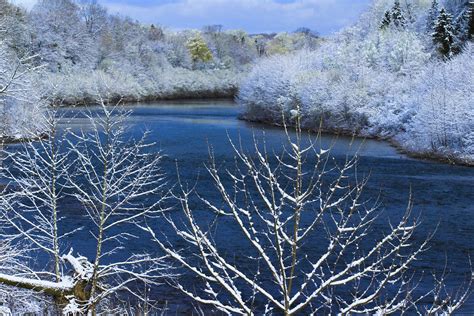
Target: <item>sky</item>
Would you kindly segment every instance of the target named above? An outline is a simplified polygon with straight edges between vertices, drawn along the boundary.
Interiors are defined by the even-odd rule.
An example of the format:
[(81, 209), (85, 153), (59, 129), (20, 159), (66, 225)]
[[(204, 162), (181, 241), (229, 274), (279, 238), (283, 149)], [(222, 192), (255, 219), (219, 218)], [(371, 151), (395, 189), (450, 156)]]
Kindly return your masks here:
[[(199, 28), (205, 25), (221, 24), (227, 29), (243, 29), (250, 33), (293, 31), (299, 27), (307, 27), (316, 31), (323, 35), (327, 35), (353, 23), (366, 8), (371, 1), (367, 0), (97, 0), (112, 12), (131, 17), (144, 23), (160, 25), (176, 29)], [(32, 7), (37, 0), (12, 0), (16, 3), (28, 8)]]

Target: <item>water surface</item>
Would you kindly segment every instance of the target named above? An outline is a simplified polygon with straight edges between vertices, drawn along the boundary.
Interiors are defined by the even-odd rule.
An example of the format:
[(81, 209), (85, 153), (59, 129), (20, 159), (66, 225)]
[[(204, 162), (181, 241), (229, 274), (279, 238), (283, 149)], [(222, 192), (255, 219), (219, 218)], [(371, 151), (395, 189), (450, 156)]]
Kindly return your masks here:
[[(360, 157), (359, 173), (371, 176), (366, 192), (367, 196), (375, 199), (380, 197), (386, 220), (400, 216), (404, 212), (412, 191), (415, 204), (415, 212), (420, 215), (422, 222), (416, 234), (416, 241), (420, 242), (432, 232), (436, 231), (430, 249), (416, 265), (417, 269), (429, 272), (433, 269), (443, 270), (447, 259), (451, 283), (460, 284), (469, 272), (468, 256), (473, 253), (474, 221), (474, 168), (461, 167), (409, 158), (399, 153), (385, 142), (322, 135), (321, 142), (323, 147), (332, 147), (332, 153), (338, 160), (357, 152)], [(231, 101), (184, 101), (134, 105), (128, 107), (132, 112), (127, 122), (130, 127), (129, 136), (139, 136), (146, 130), (150, 131), (150, 141), (157, 143), (153, 150), (160, 150), (167, 156), (163, 161), (163, 169), (168, 175), (170, 184), (176, 181), (176, 161), (179, 166), (181, 177), (190, 181), (198, 181), (198, 190), (203, 196), (216, 197), (210, 178), (204, 167), (211, 146), (217, 160), (221, 162), (232, 161), (233, 152), (228, 139), (239, 140), (250, 149), (254, 135), (261, 141), (264, 137), (268, 148), (278, 149), (285, 140), (285, 134), (281, 129), (257, 124), (248, 123), (237, 119), (239, 108)], [(190, 309), (175, 290), (163, 287), (159, 295), (165, 298), (176, 313), (189, 313)], [(63, 109), (67, 114), (62, 126), (73, 129), (88, 128), (88, 120), (77, 113), (82, 109)], [(76, 251), (86, 255), (94, 255), (86, 230), (72, 240)], [(127, 246), (128, 251), (145, 251), (153, 253), (158, 251), (153, 243), (144, 236), (138, 240), (131, 240)], [(75, 220), (68, 221), (70, 225), (87, 224), (82, 218), (80, 208), (72, 203), (68, 209), (68, 215)], [(471, 298), (463, 310), (474, 312), (474, 300)], [(231, 243), (239, 243), (229, 232), (225, 237)], [(427, 289), (430, 285), (422, 284)]]

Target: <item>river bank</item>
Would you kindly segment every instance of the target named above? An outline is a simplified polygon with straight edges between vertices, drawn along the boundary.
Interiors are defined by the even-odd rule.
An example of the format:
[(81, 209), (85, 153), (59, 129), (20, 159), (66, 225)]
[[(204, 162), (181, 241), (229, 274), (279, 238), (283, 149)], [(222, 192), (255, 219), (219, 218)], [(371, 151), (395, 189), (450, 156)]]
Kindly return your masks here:
[[(326, 128), (320, 127), (316, 128), (312, 127), (304, 126), (304, 130), (314, 133), (319, 133), (329, 135), (338, 136), (353, 137), (363, 139), (369, 139), (388, 143), (397, 150), (398, 153), (408, 156), (408, 157), (420, 160), (427, 161), (437, 162), (445, 164), (470, 167), (474, 167), (474, 160), (464, 159), (457, 157), (454, 155), (447, 153), (432, 151), (421, 151), (411, 150), (403, 145), (402, 141), (398, 140), (396, 136), (383, 136), (366, 133), (359, 131), (355, 131), (342, 128), (340, 129), (334, 128)], [(238, 119), (245, 121), (267, 125), (283, 128), (283, 124), (272, 120), (251, 118), (243, 113), (239, 115)], [(289, 127), (294, 128), (290, 121)]]
[(89, 73), (81, 72), (51, 74), (53, 73), (44, 74), (36, 80), (38, 87), (47, 103), (56, 106), (63, 106), (84, 105), (97, 103), (98, 98), (104, 99), (112, 104), (120, 100), (124, 102), (151, 102), (160, 100), (226, 98), (232, 98), (236, 96), (242, 79), (246, 72), (225, 69), (213, 70), (170, 69), (165, 71), (154, 73), (140, 77), (123, 72), (108, 72), (97, 70)]

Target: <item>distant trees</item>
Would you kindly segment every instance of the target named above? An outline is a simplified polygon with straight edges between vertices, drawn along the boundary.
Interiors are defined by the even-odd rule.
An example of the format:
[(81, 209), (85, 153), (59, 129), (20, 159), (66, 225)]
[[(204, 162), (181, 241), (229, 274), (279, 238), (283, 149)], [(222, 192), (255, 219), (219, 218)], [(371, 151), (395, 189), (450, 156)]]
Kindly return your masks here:
[(35, 137), (41, 134), (41, 126), (43, 119), (44, 108), (45, 104), (36, 88), (33, 85), (33, 76), (41, 69), (32, 65), (36, 57), (27, 55), (23, 57), (19, 57), (17, 52), (13, 49), (7, 46), (4, 42), (0, 41), (0, 142), (31, 137)]
[(470, 40), (474, 40), (474, 3), (471, 1), (469, 5), (468, 13), (469, 13), (468, 31), (469, 37)]
[(431, 6), (428, 13), (427, 20), (427, 33), (432, 33), (437, 21), (439, 14), (439, 5), (438, 0), (432, 0)]
[[(410, 150), (436, 154), (463, 161), (474, 161), (473, 146), (472, 137), (462, 137), (459, 132), (471, 135), (472, 120), (468, 114), (471, 110), (471, 103), (465, 101), (474, 97), (468, 74), (471, 67), (468, 61), (472, 56), (472, 44), (463, 41), (458, 32), (458, 24), (452, 20), (448, 8), (436, 13), (439, 2), (414, 1), (411, 10), (414, 22), (407, 18), (405, 28), (395, 27), (392, 21), (392, 1), (375, 1), (371, 10), (353, 27), (344, 31), (333, 39), (323, 42), (316, 52), (307, 54), (291, 53), (287, 57), (279, 56), (258, 63), (240, 86), (239, 102), (246, 107), (245, 117), (252, 120), (274, 122), (281, 125), (281, 111), (288, 117), (295, 104), (301, 104), (304, 126), (313, 129), (321, 127), (325, 130), (395, 138), (401, 146)], [(459, 18), (468, 7), (464, 1), (449, 5), (450, 10)], [(430, 109), (436, 112), (442, 109), (453, 118), (443, 124), (443, 114), (428, 114)], [(427, 15), (430, 11), (437, 29), (427, 30)], [(403, 16), (409, 16), (405, 1), (400, 1)], [(432, 130), (434, 134), (431, 147), (428, 138), (421, 136)], [(436, 84), (443, 85), (444, 89), (436, 89)], [(438, 123), (428, 121), (435, 116)], [(451, 74), (459, 79), (450, 81)], [(428, 99), (433, 96), (433, 101), (420, 101)], [(463, 72), (461, 64), (467, 65)], [(390, 86), (383, 82), (394, 82)], [(449, 63), (455, 57), (457, 62)], [(453, 113), (465, 113), (458, 116)]]
[(162, 28), (158, 26), (158, 27), (153, 24), (150, 27), (148, 35), (149, 40), (154, 41), (160, 41), (164, 39), (164, 32)]
[[(429, 37), (434, 46), (441, 56), (446, 57), (452, 56), (461, 52), (464, 48), (465, 44), (470, 38), (470, 23), (473, 4), (470, 4), (466, 1), (449, 2), (445, 3), (445, 7), (441, 8), (438, 0), (432, 0), (425, 18), (425, 34)], [(385, 11), (380, 23), (380, 29), (384, 30), (392, 26), (398, 30), (409, 29), (419, 31), (415, 23), (417, 18), (414, 14), (416, 11), (414, 4), (406, 3), (403, 7), (400, 1), (396, 0), (390, 10)], [(422, 7), (420, 3), (417, 7)]]
[[(178, 91), (198, 91), (195, 80), (181, 80), (183, 74), (186, 70), (201, 71), (196, 77), (208, 75), (207, 84), (201, 84), (202, 87), (218, 82), (217, 77), (227, 79), (213, 88), (200, 92), (201, 95), (207, 95), (213, 90), (217, 95), (230, 96), (228, 91), (236, 91), (236, 79), (249, 69), (254, 62), (262, 57), (305, 49), (313, 50), (320, 44), (320, 40), (311, 30), (302, 28), (296, 32), (288, 33), (251, 35), (241, 30), (225, 30), (222, 25), (209, 25), (198, 31), (183, 30), (175, 31), (156, 25), (145, 25), (126, 17), (111, 14), (96, 0), (39, 0), (30, 12), (21, 9), (5, 0), (0, 0), (0, 14), (3, 26), (4, 44), (17, 52), (19, 57), (34, 55), (39, 57), (31, 62), (33, 66), (42, 66), (46, 69), (33, 77), (44, 97), (51, 98), (53, 103), (60, 103), (64, 100), (54, 98), (62, 95), (70, 103), (91, 101), (90, 95), (95, 92), (91, 81), (98, 77), (106, 77), (115, 82), (115, 95), (128, 95), (127, 100), (158, 99), (166, 95), (178, 95)], [(73, 76), (81, 77), (86, 70), (90, 73), (85, 82), (80, 82)], [(170, 78), (169, 82), (179, 82), (180, 86), (172, 87), (161, 78)], [(231, 89), (219, 90), (224, 86), (234, 85)], [(131, 88), (132, 92), (122, 91), (124, 87)], [(229, 78), (230, 71), (235, 78)], [(184, 94), (180, 97), (190, 96), (192, 94)], [(80, 93), (85, 89), (87, 93)]]
[(30, 39), (28, 35), (28, 30), (26, 25), (27, 13), (11, 4), (10, 1), (0, 0), (0, 46), (0, 147), (3, 142), (32, 136), (40, 134), (44, 104), (38, 88), (33, 85), (34, 79), (42, 67), (37, 64), (39, 59), (37, 55), (32, 54), (29, 48)]
[[(70, 68), (72, 66), (80, 64), (84, 67), (91, 68), (97, 55), (92, 38), (88, 36), (87, 30), (83, 26), (81, 19), (81, 12), (79, 7), (73, 0), (40, 0), (34, 7), (31, 12), (31, 25), (34, 32), (34, 38), (32, 47), (32, 51), (36, 54), (40, 55), (51, 71), (59, 71)], [(88, 23), (93, 23), (91, 19)]]
[(390, 26), (391, 22), (391, 15), (390, 11), (386, 11), (384, 15), (383, 20), (382, 20), (380, 28), (382, 29), (386, 29)]
[(392, 9), (391, 20), (395, 27), (404, 27), (406, 22), (406, 20), (402, 12), (402, 10), (401, 5), (399, 0), (396, 0)]
[(447, 57), (460, 53), (464, 48), (466, 44), (472, 37), (472, 33), (474, 29), (472, 29), (473, 21), (473, 11), (474, 3), (466, 1), (448, 2), (446, 3), (446, 7), (439, 9), (438, 1), (433, 0), (432, 6), (429, 12), (427, 20), (428, 34), (432, 35), (436, 47), (438, 51), (442, 56)]
[(84, 20), (86, 28), (88, 32), (93, 38), (97, 38), (104, 29), (107, 23), (107, 10), (95, 0), (79, 0), (78, 4), (80, 10), (80, 14)]
[(278, 55), (285, 54), (301, 50), (314, 50), (320, 45), (320, 40), (317, 33), (307, 28), (298, 28), (295, 32), (291, 33), (282, 32), (268, 38), (262, 37), (258, 40), (264, 40), (265, 44), (265, 53), (269, 55)]
[(442, 62), (437, 61), (429, 65), (419, 80), (419, 84), (423, 89), (424, 93), (418, 96), (417, 105), (417, 112), (407, 129), (406, 142), (412, 145), (411, 149), (426, 152), (430, 152), (447, 157), (449, 159), (458, 159), (472, 161), (474, 156), (474, 106), (473, 100), (474, 75), (474, 48), (473, 44), (467, 43), (464, 52)]

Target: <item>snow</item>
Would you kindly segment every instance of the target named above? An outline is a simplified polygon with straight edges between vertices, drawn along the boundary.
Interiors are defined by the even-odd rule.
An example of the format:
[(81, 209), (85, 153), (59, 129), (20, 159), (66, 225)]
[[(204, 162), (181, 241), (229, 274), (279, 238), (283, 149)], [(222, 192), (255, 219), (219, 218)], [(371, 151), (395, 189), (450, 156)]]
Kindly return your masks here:
[(62, 310), (63, 315), (82, 315), (84, 311), (83, 310), (80, 305), (72, 295), (69, 299), (68, 304), (63, 308), (63, 312)]
[[(99, 94), (105, 120), (92, 120), (94, 138), (85, 132), (72, 135), (79, 143), (66, 142), (75, 166), (65, 166), (50, 144), (38, 142), (46, 153), (42, 156), (34, 145), (18, 156), (9, 156), (18, 172), (0, 170), (22, 189), (0, 197), (1, 225), (18, 232), (0, 243), (0, 290), (19, 302), (22, 297), (39, 312), (53, 295), (67, 300), (63, 313), (80, 314), (121, 291), (139, 298), (140, 294), (127, 285), (137, 281), (155, 283), (157, 279), (175, 277), (166, 263), (147, 254), (134, 254), (124, 260), (119, 254), (123, 239), (132, 237), (128, 225), (144, 225), (138, 221), (161, 215), (158, 202), (135, 203), (144, 196), (161, 196), (166, 189), (159, 166), (160, 157), (146, 156), (148, 145), (140, 143), (125, 145), (121, 135), (123, 121), (111, 124), (120, 128), (110, 132), (111, 111), (105, 104), (113, 100), (137, 101), (169, 98), (233, 96), (239, 88), (239, 101), (245, 106), (247, 119), (274, 123), (302, 121), (304, 127), (334, 131), (393, 139), (408, 151), (474, 162), (474, 47), (458, 29), (468, 24), (452, 0), (441, 3), (448, 8), (439, 17), (437, 5), (425, 0), (403, 1), (377, 0), (358, 23), (323, 41), (309, 31), (252, 36), (242, 31), (224, 31), (218, 26), (207, 26), (203, 31), (189, 30), (176, 31), (140, 24), (124, 17), (112, 15), (94, 1), (43, 0), (29, 12), (18, 10), (6, 2), (1, 3), (0, 31), (2, 35), (0, 46), (0, 140), (39, 136), (49, 123), (46, 106), (95, 102)], [(286, 185), (277, 182), (286, 174), (274, 175), (266, 154), (257, 152), (257, 161), (236, 150), (237, 158), (249, 169), (246, 174), (232, 175), (234, 182), (253, 187), (266, 208), (240, 206), (232, 193), (221, 183), (217, 169), (209, 169), (230, 212), (244, 237), (259, 255), (258, 262), (270, 270), (274, 283), (258, 279), (265, 275), (259, 271), (249, 274), (221, 252), (205, 226), (194, 219), (186, 191), (182, 200), (187, 222), (185, 231), (168, 219), (177, 235), (190, 245), (184, 249), (160, 241), (149, 227), (145, 228), (167, 255), (207, 282), (202, 294), (179, 288), (195, 300), (229, 313), (251, 313), (254, 306), (246, 306), (257, 295), (267, 301), (266, 311), (302, 312), (317, 297), (349, 311), (374, 301), (377, 295), (367, 292), (351, 302), (325, 296), (326, 289), (358, 282), (373, 273), (386, 271), (385, 282), (396, 287), (401, 279), (393, 277), (403, 272), (424, 246), (387, 270), (382, 261), (411, 245), (409, 240), (415, 227), (403, 222), (364, 256), (358, 256), (359, 247), (340, 272), (327, 270), (333, 255), (342, 255), (348, 245), (369, 234), (363, 230), (372, 210), (366, 210), (358, 223), (335, 224), (336, 235), (323, 256), (312, 258), (313, 253), (287, 253), (290, 248), (300, 249), (306, 236), (315, 231), (323, 216), (318, 214), (309, 228), (297, 227), (292, 238), (291, 225), (311, 197), (309, 193), (288, 194)], [(92, 259), (64, 252), (56, 228), (60, 222), (56, 201), (56, 174), (67, 177), (67, 187), (86, 210), (86, 218), (94, 224), (93, 234), (97, 236), (96, 257)], [(56, 270), (35, 272), (25, 262), (33, 256), (26, 250), (18, 250), (25, 240), (52, 257)], [(323, 210), (339, 208), (351, 197), (349, 185), (329, 186), (329, 198), (317, 197)], [(308, 262), (314, 270), (287, 273), (293, 262)], [(378, 313), (405, 308), (409, 303), (395, 299)], [(280, 168), (293, 172), (300, 170), (299, 161), (292, 164), (278, 158)], [(298, 292), (284, 293), (299, 273)], [(295, 215), (283, 217), (282, 209), (297, 204)], [(299, 158), (306, 150), (291, 142), (292, 152)], [(203, 199), (209, 209), (223, 215), (223, 209)], [(220, 302), (222, 289), (236, 302)], [(116, 138), (108, 144), (101, 143), (103, 133)], [(64, 266), (73, 268), (73, 276), (63, 275)], [(354, 167), (350, 160), (341, 171), (341, 180), (344, 172)], [(86, 186), (75, 181), (82, 176), (88, 180)], [(318, 186), (301, 192), (322, 192)], [(317, 156), (321, 159), (329, 151), (321, 150)], [(350, 200), (354, 209), (362, 204)], [(97, 156), (93, 147), (106, 154)], [(23, 203), (22, 198), (32, 202), (30, 207)], [(242, 255), (242, 260), (258, 258)], [(269, 195), (268, 186), (278, 198)], [(264, 167), (255, 169), (255, 161)], [(36, 214), (31, 220), (25, 213)], [(400, 293), (406, 284), (402, 280)], [(194, 247), (199, 249), (187, 254)]]
[(34, 279), (22, 277), (12, 276), (5, 274), (0, 273), (0, 280), (5, 280), (12, 283), (22, 284), (30, 288), (47, 289), (62, 291), (66, 292), (72, 290), (73, 286), (72, 278), (66, 278), (60, 282), (54, 282)]
[[(415, 0), (411, 9), (414, 20), (403, 27), (380, 28), (380, 24), (387, 9), (392, 10), (393, 1), (377, 0), (357, 24), (339, 33), (312, 52), (304, 51), (282, 56), (275, 56), (259, 62), (241, 84), (238, 100), (246, 109), (245, 115), (247, 119), (281, 124), (282, 112), (288, 120), (297, 106), (301, 107), (302, 122), (305, 127), (317, 130), (321, 126), (326, 131), (341, 131), (346, 133), (392, 139), (407, 151), (428, 156), (445, 157), (465, 162), (474, 162), (474, 125), (473, 114), (474, 85), (472, 80), (474, 52), (472, 44), (466, 43), (462, 53), (447, 60), (440, 55), (432, 41), (431, 30), (426, 30), (426, 17), (432, 4)], [(407, 10), (402, 4), (402, 12), (407, 15)], [(449, 55), (453, 55), (455, 45)]]
[(93, 266), (88, 260), (86, 257), (80, 256), (77, 257), (73, 256), (73, 249), (71, 249), (70, 252), (62, 257), (62, 260), (69, 262), (75, 272), (75, 278), (80, 278), (78, 279), (83, 280), (87, 281), (90, 280), (93, 274)]

